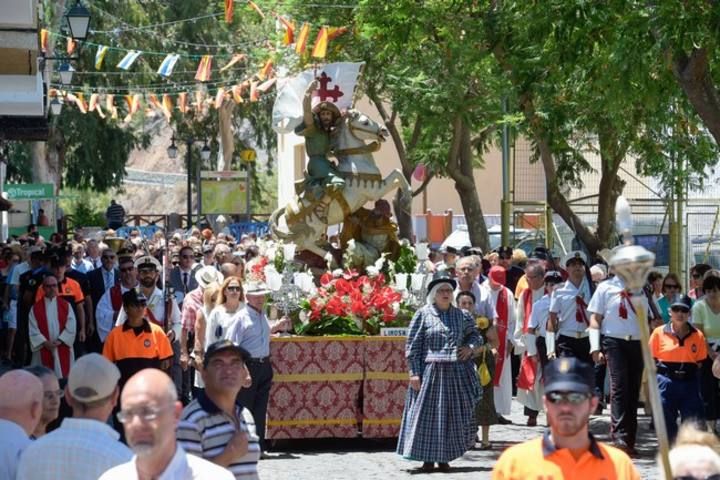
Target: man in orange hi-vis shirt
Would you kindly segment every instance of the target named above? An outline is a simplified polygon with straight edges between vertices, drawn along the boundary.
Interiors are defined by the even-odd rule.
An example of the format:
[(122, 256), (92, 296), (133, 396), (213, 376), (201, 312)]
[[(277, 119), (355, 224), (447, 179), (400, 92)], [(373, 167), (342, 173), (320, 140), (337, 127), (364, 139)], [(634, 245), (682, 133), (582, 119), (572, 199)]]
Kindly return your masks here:
[(692, 420), (702, 424), (704, 417), (704, 407), (701, 395), (700, 373), (700, 363), (708, 356), (706, 341), (703, 333), (688, 322), (692, 303), (691, 297), (683, 296), (670, 305), (671, 320), (668, 324), (658, 327), (652, 333), (649, 341), (650, 351), (656, 362), (658, 385), (668, 436), (671, 441), (676, 437), (678, 430), (677, 423), (678, 412), (683, 421)]
[(594, 394), (594, 370), (592, 366), (573, 357), (563, 357), (550, 362), (544, 369), (545, 387), (544, 403), (550, 428), (543, 436), (508, 448), (500, 457), (493, 470), (492, 480), (567, 480), (584, 479), (639, 480), (640, 476), (627, 454), (616, 448), (597, 441), (589, 431), (588, 421), (598, 404), (598, 399)]

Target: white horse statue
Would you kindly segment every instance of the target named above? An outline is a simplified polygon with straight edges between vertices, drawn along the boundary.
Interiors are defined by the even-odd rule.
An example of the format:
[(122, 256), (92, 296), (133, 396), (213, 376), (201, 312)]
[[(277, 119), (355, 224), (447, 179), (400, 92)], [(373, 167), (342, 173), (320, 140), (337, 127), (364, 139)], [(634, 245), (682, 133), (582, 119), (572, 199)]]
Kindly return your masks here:
[[(387, 135), (387, 129), (357, 110), (350, 110), (341, 119), (332, 135), (332, 151), (338, 159), (338, 170), (345, 180), (345, 186), (341, 191), (331, 195), (327, 208), (318, 209), (316, 204), (297, 197), (285, 207), (278, 208), (270, 217), (270, 228), (275, 236), (287, 242), (295, 242), (298, 251), (308, 250), (328, 260), (328, 252), (316, 244), (322, 234), (326, 233), (328, 225), (342, 224), (346, 217), (367, 203), (381, 198), (395, 189), (400, 188), (405, 201), (411, 197), (410, 185), (399, 169), (393, 170), (387, 177), (383, 178), (373, 159), (372, 153), (378, 150)], [(284, 213), (289, 232), (281, 231), (277, 222)]]

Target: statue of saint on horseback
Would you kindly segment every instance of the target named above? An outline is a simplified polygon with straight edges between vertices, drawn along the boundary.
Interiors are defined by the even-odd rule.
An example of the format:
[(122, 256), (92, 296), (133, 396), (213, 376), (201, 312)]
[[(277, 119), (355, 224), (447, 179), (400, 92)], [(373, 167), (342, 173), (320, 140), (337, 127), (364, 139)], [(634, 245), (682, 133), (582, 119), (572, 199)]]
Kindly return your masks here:
[[(271, 230), (276, 237), (296, 244), (298, 251), (309, 251), (329, 260), (328, 252), (318, 242), (329, 226), (343, 223), (368, 202), (375, 202), (399, 187), (406, 198), (410, 196), (410, 185), (397, 168), (384, 179), (371, 154), (378, 150), (388, 134), (387, 129), (364, 114), (350, 108), (351, 102), (346, 98), (346, 111), (342, 112), (336, 103), (345, 91), (353, 92), (357, 73), (350, 86), (338, 87), (337, 83), (333, 90), (327, 90), (328, 83), (344, 74), (338, 70), (332, 70), (332, 65), (359, 65), (355, 64), (332, 64), (325, 67), (319, 78), (307, 71), (292, 80), (279, 94), (273, 112), (274, 128), (280, 133), (294, 132), (304, 137), (308, 161), (304, 180), (296, 183), (297, 198), (273, 212), (270, 221)], [(279, 222), (283, 216), (288, 230), (280, 229)], [(329, 155), (337, 157), (337, 166), (330, 160)], [(320, 100), (313, 108), (312, 100)], [(302, 104), (302, 111), (296, 106)]]

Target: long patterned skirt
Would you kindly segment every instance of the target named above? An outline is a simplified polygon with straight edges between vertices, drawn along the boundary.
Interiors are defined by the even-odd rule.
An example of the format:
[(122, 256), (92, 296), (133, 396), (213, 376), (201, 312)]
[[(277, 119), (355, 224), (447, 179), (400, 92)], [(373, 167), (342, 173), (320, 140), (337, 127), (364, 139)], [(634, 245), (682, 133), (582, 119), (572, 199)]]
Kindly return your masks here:
[(460, 457), (474, 445), (477, 429), (474, 416), (475, 408), (481, 397), (481, 391), (473, 361), (467, 362), (433, 363), (426, 364), (419, 393), (409, 387), (407, 393), (396, 453), (407, 459), (428, 462), (446, 463)]

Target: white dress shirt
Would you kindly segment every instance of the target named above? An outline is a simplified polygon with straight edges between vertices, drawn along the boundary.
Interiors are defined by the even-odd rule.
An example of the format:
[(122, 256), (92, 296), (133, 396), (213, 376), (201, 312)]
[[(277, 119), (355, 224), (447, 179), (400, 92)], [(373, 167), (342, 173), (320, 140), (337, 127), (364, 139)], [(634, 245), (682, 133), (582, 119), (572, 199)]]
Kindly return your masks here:
[[(475, 316), (482, 316), (486, 317), (490, 320), (497, 318), (497, 315), (494, 307), (495, 303), (492, 299), (488, 288), (483, 288), (480, 283), (474, 281), (470, 290), (475, 297), (475, 308), (473, 312)], [(454, 299), (462, 290), (458, 283), (454, 293)]]
[(32, 442), (26, 432), (17, 424), (8, 420), (0, 419), (0, 479), (15, 480), (17, 469), (23, 450), (27, 448)]
[[(151, 310), (157, 321), (162, 323), (164, 321), (165, 311), (165, 302), (163, 298), (163, 291), (156, 287), (151, 296), (147, 300), (147, 307)], [(170, 317), (171, 330), (174, 332), (176, 340), (180, 338), (182, 328), (180, 311), (178, 306), (173, 298), (172, 305), (172, 311)], [(123, 307), (121, 307), (116, 321), (115, 326), (123, 325), (127, 319), (127, 315)]]
[[(186, 453), (179, 444), (177, 445), (175, 453), (167, 467), (159, 476), (155, 477), (158, 480), (235, 480), (234, 475), (229, 471), (215, 464), (201, 458)], [(131, 461), (117, 466), (107, 471), (101, 476), (99, 480), (133, 480), (138, 479), (136, 463), (136, 457), (133, 457)]]
[(546, 294), (535, 303), (534, 303), (528, 324), (528, 328), (535, 329), (535, 335), (538, 336), (545, 337), (547, 332), (546, 328), (547, 326), (547, 321), (549, 317), (550, 304), (551, 300), (551, 294)]
[[(527, 292), (531, 292), (529, 288), (522, 293), (516, 303), (516, 320), (515, 329), (513, 333), (515, 340), (516, 349), (515, 354), (521, 354), (525, 352), (527, 348), (527, 339), (523, 327), (525, 316), (525, 303)], [(545, 287), (541, 286), (540, 288), (532, 290), (530, 302), (530, 317), (535, 308), (535, 303), (541, 299), (545, 294)], [(528, 317), (528, 329), (530, 329), (530, 320)]]
[[(579, 306), (576, 299), (578, 297), (582, 298), (586, 305), (590, 302), (590, 289), (587, 281), (584, 277), (579, 287), (577, 287), (569, 280), (554, 291), (550, 303), (550, 312), (555, 313), (558, 317), (558, 321), (559, 327), (557, 332), (561, 335), (565, 335), (573, 337), (578, 333), (585, 332), (590, 324), (583, 321), (577, 321), (577, 310)], [(589, 322), (590, 316), (586, 309), (584, 318)]]
[(119, 441), (119, 434), (107, 424), (92, 419), (74, 418), (65, 418), (62, 423), (61, 427), (34, 441), (23, 453), (18, 469), (17, 480), (49, 480), (53, 479), (74, 480), (94, 480), (111, 468), (131, 460), (133, 454), (128, 447)]
[[(98, 303), (96, 310), (96, 326), (98, 335), (103, 344), (114, 326), (114, 312), (111, 299), (111, 291), (107, 289)], [(121, 295), (130, 290), (120, 283)]]
[[(588, 311), (603, 316), (601, 327), (601, 334), (616, 338), (625, 338), (631, 340), (639, 340), (640, 336), (638, 322), (629, 299), (624, 298), (621, 293), (625, 288), (623, 281), (617, 276), (612, 278), (599, 284), (595, 293), (592, 298), (588, 307)], [(647, 313), (648, 308), (647, 297), (642, 294), (641, 299), (643, 307)], [(627, 318), (621, 318), (619, 313), (622, 302), (627, 313)]]

